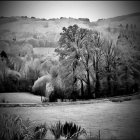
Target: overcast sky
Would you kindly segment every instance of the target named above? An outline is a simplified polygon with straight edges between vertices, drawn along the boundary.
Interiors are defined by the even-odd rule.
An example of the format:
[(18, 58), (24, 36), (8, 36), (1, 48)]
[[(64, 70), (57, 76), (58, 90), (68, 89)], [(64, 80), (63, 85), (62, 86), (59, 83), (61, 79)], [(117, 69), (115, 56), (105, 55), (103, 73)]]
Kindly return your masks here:
[(4, 2), (0, 2), (0, 16), (27, 16), (29, 17), (34, 16), (40, 18), (48, 18), (46, 19), (53, 18), (67, 17), (80, 18), (88, 18), (92, 21), (95, 21), (99, 19), (100, 18), (106, 18), (113, 17), (117, 16), (124, 15), (136, 12), (140, 12), (139, 8), (140, 4), (140, 2), (136, 1), (4, 1), (6, 2), (2, 1)]

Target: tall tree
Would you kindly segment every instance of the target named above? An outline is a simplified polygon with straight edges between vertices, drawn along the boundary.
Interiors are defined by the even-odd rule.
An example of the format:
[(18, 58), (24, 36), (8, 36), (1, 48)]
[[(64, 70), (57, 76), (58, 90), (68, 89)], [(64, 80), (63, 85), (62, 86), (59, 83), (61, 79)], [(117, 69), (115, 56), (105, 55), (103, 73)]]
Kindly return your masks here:
[(131, 31), (123, 30), (125, 31), (121, 32), (119, 36), (118, 35), (117, 45), (120, 50), (121, 54), (121, 69), (122, 67), (121, 77), (124, 82), (125, 86), (125, 92), (126, 94), (130, 92), (130, 88), (133, 83), (137, 84), (136, 83), (137, 80), (140, 76), (140, 66), (139, 62), (140, 58), (139, 51), (139, 47), (138, 47), (140, 42), (139, 41), (139, 37), (138, 37), (136, 32), (135, 31)]
[(90, 49), (92, 44), (91, 45), (92, 40), (91, 38), (91, 34), (89, 30), (85, 30), (84, 28), (84, 32), (86, 32), (86, 35), (83, 41), (82, 42), (82, 47), (80, 55), (81, 57), (80, 56), (81, 60), (80, 58), (81, 65), (83, 65), (86, 72), (85, 78), (86, 77), (87, 88), (88, 98), (92, 98), (91, 90), (91, 86), (90, 73), (91, 61), (90, 63), (91, 57), (90, 53), (91, 54), (90, 50), (91, 51), (91, 49)]
[(59, 48), (56, 49), (56, 51), (59, 55), (60, 57), (60, 61), (67, 64), (68, 68), (70, 65), (71, 69), (70, 71), (72, 74), (72, 92), (74, 95), (77, 89), (77, 84), (76, 69), (78, 65), (79, 57), (80, 59), (79, 52), (79, 47), (78, 42), (77, 33), (79, 29), (77, 25), (72, 25), (74, 26), (70, 26), (67, 28), (63, 27), (63, 33), (60, 34), (61, 36), (59, 40)]
[[(91, 35), (89, 30), (80, 28), (76, 25), (72, 25), (74, 26), (70, 26), (67, 28), (63, 27), (63, 33), (61, 33), (61, 36), (59, 41), (60, 47), (56, 49), (56, 53), (57, 51), (60, 57), (60, 61), (66, 63), (68, 67), (71, 66), (71, 72), (70, 70), (73, 80), (72, 84), (73, 89), (73, 93), (76, 91), (77, 87), (77, 81), (79, 80), (86, 83), (87, 85), (88, 96), (92, 97), (91, 96), (91, 91), (90, 86), (91, 88), (90, 77), (90, 56), (90, 49), (89, 49), (91, 46)], [(78, 74), (79, 72), (78, 66), (79, 67), (83, 68), (86, 73), (84, 72), (82, 74)], [(82, 84), (81, 87), (83, 90)], [(83, 76), (84, 74), (84, 78)]]
[(105, 64), (105, 71), (107, 78), (107, 86), (108, 84), (107, 89), (108, 87), (107, 92), (108, 95), (112, 95), (113, 94), (112, 89), (111, 81), (114, 81), (115, 85), (114, 89), (115, 88), (116, 90), (117, 79), (118, 65), (120, 57), (119, 53), (120, 53), (118, 49), (117, 50), (117, 46), (113, 43), (113, 40), (107, 40), (105, 39), (104, 43), (103, 52)]
[(92, 64), (95, 76), (93, 81), (95, 81), (95, 97), (98, 97), (100, 93), (100, 76), (102, 64), (102, 57), (103, 53), (102, 49), (104, 41), (101, 37), (100, 33), (96, 31), (94, 31), (93, 34), (92, 43), (91, 50), (91, 54)]

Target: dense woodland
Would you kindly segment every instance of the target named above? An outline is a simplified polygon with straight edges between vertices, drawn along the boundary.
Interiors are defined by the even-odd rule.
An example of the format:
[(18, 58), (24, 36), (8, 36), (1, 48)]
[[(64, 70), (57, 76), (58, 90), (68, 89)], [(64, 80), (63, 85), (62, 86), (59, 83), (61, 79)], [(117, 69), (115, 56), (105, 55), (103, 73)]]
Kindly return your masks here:
[[(70, 99), (74, 100), (79, 99), (92, 99), (96, 98), (130, 94), (135, 93), (139, 91), (140, 75), (140, 52), (140, 44), (139, 40), (140, 34), (134, 27), (128, 28), (128, 25), (124, 28), (121, 27), (117, 39), (113, 39), (110, 37), (108, 37), (96, 30), (90, 30), (85, 28), (81, 28), (76, 25), (67, 27), (63, 27), (62, 31), (60, 34), (60, 38), (56, 47), (55, 51), (59, 57), (58, 61), (48, 57), (44, 58), (37, 56), (33, 53), (33, 46), (25, 42), (18, 42), (15, 38), (11, 41), (3, 41), (4, 50), (1, 47), (0, 52), (0, 92), (30, 92), (39, 95), (48, 97), (50, 101), (55, 101), (58, 99)], [(8, 49), (10, 45), (10, 51)], [(7, 50), (5, 49), (7, 46)]]

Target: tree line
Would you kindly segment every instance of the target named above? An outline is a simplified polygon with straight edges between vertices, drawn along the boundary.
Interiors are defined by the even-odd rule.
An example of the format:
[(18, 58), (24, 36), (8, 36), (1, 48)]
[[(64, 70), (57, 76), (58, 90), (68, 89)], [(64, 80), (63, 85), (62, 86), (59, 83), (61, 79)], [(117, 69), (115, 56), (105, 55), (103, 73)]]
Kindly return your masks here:
[[(26, 47), (27, 54), (23, 55), (18, 55), (18, 49), (21, 54), (21, 45), (17, 50), (16, 44), (17, 40), (13, 45), (15, 48), (15, 54), (7, 54), (6, 52), (2, 51), (0, 55), (1, 56), (0, 63), (0, 92), (31, 92), (34, 94), (38, 94), (44, 97), (47, 93), (46, 85), (49, 85), (49, 88), (53, 90), (51, 94), (49, 92), (50, 97), (50, 101), (56, 101), (56, 99), (74, 99), (72, 100), (81, 99), (87, 99), (121, 95), (139, 92), (140, 74), (140, 66), (139, 62), (140, 58), (139, 51), (140, 51), (139, 44), (140, 44), (139, 39), (140, 35), (138, 31), (134, 30), (128, 30), (124, 29), (120, 30), (118, 36), (111, 39), (111, 37), (104, 36), (103, 33), (96, 30), (91, 30), (83, 28), (78, 27), (77, 25), (67, 27), (63, 27), (62, 31), (60, 34), (60, 38), (57, 44), (55, 51), (59, 57), (58, 61), (51, 59), (46, 58), (46, 59), (40, 57), (33, 54), (33, 48), (31, 48), (26, 44), (22, 47), (25, 48)], [(37, 81), (38, 80), (39, 82), (36, 87), (36, 92), (33, 92), (32, 89)], [(42, 88), (43, 93), (38, 91)], [(46, 80), (43, 80), (43, 76), (44, 76)], [(48, 80), (47, 77), (51, 77)]]
[(69, 91), (73, 98), (78, 98), (80, 93), (80, 98), (95, 98), (99, 97), (119, 95), (124, 94), (128, 94), (133, 92), (137, 92), (139, 87), (138, 82), (140, 72), (139, 69), (139, 49), (136, 45), (136, 36), (135, 32), (129, 32), (125, 30), (120, 33), (116, 41), (112, 39), (104, 37), (101, 33), (95, 30), (91, 30), (80, 28), (76, 25), (75, 25), (67, 27), (69, 28), (64, 27), (59, 40), (59, 47), (54, 50), (58, 53), (59, 57), (60, 64), (59, 68), (62, 72), (61, 71), (61, 75), (66, 90), (67, 88), (67, 94)]

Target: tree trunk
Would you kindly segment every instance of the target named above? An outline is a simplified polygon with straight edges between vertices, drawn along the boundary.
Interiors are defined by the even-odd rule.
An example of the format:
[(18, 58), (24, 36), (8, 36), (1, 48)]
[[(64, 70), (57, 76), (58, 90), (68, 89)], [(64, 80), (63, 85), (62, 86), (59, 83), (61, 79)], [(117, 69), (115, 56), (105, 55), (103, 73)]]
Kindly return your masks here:
[(125, 66), (125, 94), (128, 94), (128, 68), (129, 67)]
[(84, 95), (84, 89), (83, 82), (84, 81), (80, 80), (81, 84), (81, 96), (83, 99)]
[(99, 90), (100, 86), (99, 75), (97, 71), (96, 73), (96, 77), (95, 90), (95, 97), (99, 97)]
[(41, 96), (41, 103), (42, 101), (42, 94)]
[(77, 65), (73, 64), (73, 84), (72, 91), (73, 89), (72, 94), (72, 99), (75, 100), (76, 99), (76, 95), (75, 95), (77, 91), (77, 79), (75, 75), (76, 66)]
[(72, 99), (75, 101), (77, 97), (76, 98), (77, 94), (77, 79), (74, 75), (73, 80), (73, 88), (72, 95)]
[(107, 86), (108, 84), (107, 95), (109, 95), (110, 97), (111, 93), (111, 84), (110, 79), (111, 81), (110, 73), (110, 69), (108, 64), (107, 71)]
[(91, 92), (90, 81), (89, 70), (87, 70), (87, 85), (88, 97), (91, 98), (92, 97)]
[(109, 92), (106, 94), (111, 95), (111, 86), (110, 79), (110, 75), (108, 75), (107, 78), (108, 90), (107, 92)]
[(118, 80), (117, 82), (117, 76), (116, 71), (117, 73), (116, 63), (114, 67), (114, 73), (115, 71), (114, 75), (114, 79), (113, 90), (112, 96), (117, 95), (117, 94), (118, 90), (117, 92), (118, 86), (118, 82), (117, 84)]

